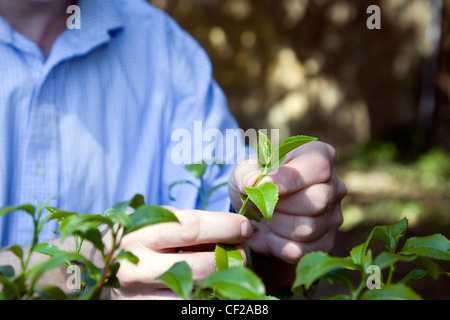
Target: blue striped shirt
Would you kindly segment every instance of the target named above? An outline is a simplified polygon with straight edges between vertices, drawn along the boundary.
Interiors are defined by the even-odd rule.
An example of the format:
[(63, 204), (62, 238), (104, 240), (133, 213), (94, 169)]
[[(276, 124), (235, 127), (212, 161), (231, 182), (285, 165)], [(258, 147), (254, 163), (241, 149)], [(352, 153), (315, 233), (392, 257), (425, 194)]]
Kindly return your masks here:
[[(181, 143), (173, 140), (172, 133), (178, 129), (192, 134), (192, 145), (204, 148), (212, 142), (199, 137), (194, 138), (195, 124), (201, 124), (203, 132), (209, 129), (220, 130), (237, 129), (237, 123), (230, 113), (223, 93), (212, 77), (212, 67), (207, 55), (197, 42), (163, 12), (140, 0), (80, 0), (81, 18), (81, 29), (66, 29), (56, 40), (46, 60), (36, 44), (11, 28), (4, 18), (0, 19), (0, 207), (28, 203), (38, 205), (53, 197), (47, 205), (81, 213), (101, 213), (118, 202), (127, 200), (137, 193), (144, 194), (147, 204), (170, 205), (183, 209), (200, 207), (198, 192), (190, 185), (178, 185), (173, 189), (175, 200), (171, 200), (168, 193), (169, 185), (178, 180), (196, 180), (185, 169), (183, 164), (173, 160), (173, 149)], [(0, 245), (20, 244), (31, 244), (33, 227), (30, 217), (25, 212), (16, 212), (0, 218)], [(222, 170), (217, 166), (210, 166), (206, 174), (205, 189), (227, 181), (233, 167), (230, 163)], [(211, 199), (208, 210), (228, 211), (230, 204), (227, 188), (221, 188)], [(54, 237), (55, 224), (50, 224), (45, 228), (39, 241), (46, 241)], [(245, 149), (237, 138), (235, 149), (225, 153), (225, 157), (235, 157)], [(192, 162), (200, 161), (199, 155), (192, 152)]]

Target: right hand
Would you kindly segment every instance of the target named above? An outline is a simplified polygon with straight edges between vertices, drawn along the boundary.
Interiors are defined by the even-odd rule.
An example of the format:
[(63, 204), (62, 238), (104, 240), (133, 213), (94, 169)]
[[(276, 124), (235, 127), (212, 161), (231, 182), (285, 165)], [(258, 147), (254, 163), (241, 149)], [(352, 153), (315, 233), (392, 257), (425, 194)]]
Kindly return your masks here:
[[(146, 227), (129, 234), (123, 238), (121, 248), (131, 252), (139, 258), (139, 263), (135, 265), (123, 259), (117, 275), (121, 285), (120, 289), (114, 289), (111, 293), (111, 299), (172, 299), (180, 298), (160, 281), (154, 279), (168, 270), (174, 264), (181, 261), (186, 261), (192, 270), (194, 283), (199, 280), (203, 280), (209, 275), (215, 271), (215, 261), (214, 244), (219, 243), (232, 244), (236, 245), (244, 242), (252, 236), (253, 230), (251, 223), (244, 217), (236, 214), (223, 212), (214, 212), (195, 210), (177, 210), (173, 208), (169, 208), (177, 217), (180, 223), (164, 223)], [(242, 255), (246, 261), (244, 250), (240, 250)]]

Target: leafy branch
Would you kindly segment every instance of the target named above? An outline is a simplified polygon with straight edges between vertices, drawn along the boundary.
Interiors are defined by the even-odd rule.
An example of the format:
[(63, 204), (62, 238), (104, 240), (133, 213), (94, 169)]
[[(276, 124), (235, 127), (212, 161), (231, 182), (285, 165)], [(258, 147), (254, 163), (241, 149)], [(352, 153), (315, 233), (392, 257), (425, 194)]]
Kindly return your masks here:
[[(350, 294), (341, 294), (331, 297), (331, 299), (343, 299), (348, 300), (401, 299), (414, 300), (422, 298), (409, 286), (430, 275), (435, 280), (440, 276), (449, 276), (448, 272), (444, 271), (434, 260), (450, 261), (450, 241), (440, 233), (424, 237), (412, 237), (407, 239), (402, 248), (398, 250), (399, 241), (404, 237), (408, 226), (406, 217), (395, 224), (383, 226), (375, 226), (365, 242), (353, 248), (348, 257), (333, 257), (323, 252), (314, 252), (306, 254), (299, 263), (296, 270), (296, 278), (291, 289), (296, 294), (301, 295), (320, 279), (327, 279), (331, 284), (340, 283), (348, 288)], [(396, 283), (393, 283), (393, 277), (399, 262), (409, 263), (417, 260), (425, 269), (415, 269), (411, 271), (403, 278)], [(370, 270), (382, 270), (389, 268), (387, 280), (383, 283), (381, 271), (379, 279), (373, 278), (380, 281), (378, 288), (372, 287), (372, 276)], [(375, 258), (372, 257), (372, 250), (368, 247), (373, 241), (379, 241), (383, 243), (386, 249)], [(355, 288), (351, 280), (349, 272), (359, 272), (361, 281)]]
[[(120, 266), (119, 260), (126, 259), (132, 263), (137, 264), (140, 260), (130, 252), (124, 251), (117, 252), (121, 245), (122, 238), (126, 235), (146, 226), (168, 222), (179, 222), (173, 213), (161, 207), (145, 205), (143, 195), (135, 195), (130, 201), (122, 202), (102, 214), (90, 214), (78, 215), (77, 213), (64, 211), (51, 207), (45, 207), (50, 214), (45, 218), (41, 219), (43, 205), (37, 209), (31, 205), (25, 205), (0, 209), (0, 216), (19, 210), (24, 210), (33, 218), (34, 226), (33, 242), (28, 252), (28, 257), (24, 256), (22, 247), (15, 245), (0, 250), (0, 251), (9, 250), (20, 260), (21, 272), (16, 275), (13, 267), (9, 265), (0, 266), (0, 283), (3, 287), (0, 295), (0, 299), (101, 299), (104, 288), (118, 288), (120, 284), (116, 276)], [(66, 294), (62, 289), (55, 286), (41, 286), (36, 284), (43, 274), (53, 269), (64, 266), (71, 267), (75, 264), (82, 267), (83, 285), (76, 293)], [(62, 250), (57, 246), (49, 243), (37, 243), (38, 237), (44, 225), (51, 220), (58, 221), (61, 235), (61, 242), (72, 235), (75, 242), (75, 252), (69, 252)], [(81, 246), (84, 241), (90, 242), (101, 254), (104, 264), (103, 268), (99, 268), (81, 254)], [(32, 253), (38, 253), (47, 255), (49, 259), (30, 267), (29, 263)], [(112, 242), (109, 249), (106, 245), (99, 229), (101, 225), (105, 226), (107, 231), (111, 232)], [(126, 212), (128, 208), (136, 209), (131, 215)]]
[(271, 142), (265, 134), (259, 131), (258, 136), (257, 156), (260, 169), (260, 176), (253, 186), (244, 188), (246, 194), (240, 194), (242, 205), (238, 213), (256, 221), (260, 222), (259, 216), (254, 210), (247, 206), (249, 201), (253, 202), (260, 211), (266, 221), (270, 221), (272, 217), (278, 198), (279, 191), (277, 186), (270, 182), (260, 184), (262, 180), (273, 171), (279, 168), (286, 158), (287, 153), (309, 142), (317, 140), (318, 138), (301, 135), (288, 138), (278, 147), (272, 148)]

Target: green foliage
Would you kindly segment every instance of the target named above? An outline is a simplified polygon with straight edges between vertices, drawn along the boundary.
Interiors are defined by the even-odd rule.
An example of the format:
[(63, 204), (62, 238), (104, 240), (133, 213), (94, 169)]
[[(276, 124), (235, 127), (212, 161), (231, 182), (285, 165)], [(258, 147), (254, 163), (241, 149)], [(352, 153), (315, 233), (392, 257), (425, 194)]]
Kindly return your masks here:
[[(259, 130), (258, 135), (257, 157), (260, 168), (260, 176), (253, 186), (244, 188), (247, 195), (241, 194), (242, 205), (239, 211), (239, 215), (244, 215), (251, 219), (255, 217), (255, 215), (252, 211), (248, 211), (247, 205), (249, 201), (252, 201), (260, 211), (266, 221), (270, 221), (272, 217), (276, 204), (278, 201), (278, 187), (269, 181), (260, 185), (262, 179), (275, 170), (282, 164), (289, 152), (309, 142), (317, 140), (318, 138), (301, 135), (288, 138), (279, 146), (272, 148), (270, 141), (266, 135)], [(259, 219), (254, 219), (258, 222)]]
[(272, 183), (265, 183), (256, 187), (246, 187), (245, 190), (249, 198), (258, 208), (266, 221), (270, 221), (272, 217), (275, 206), (278, 201), (278, 189), (276, 185)]
[(175, 264), (167, 271), (156, 279), (162, 281), (173, 291), (185, 299), (189, 299), (191, 295), (193, 288), (193, 283), (192, 272), (188, 264), (184, 261)]
[[(102, 214), (88, 214), (82, 215), (43, 205), (37, 208), (28, 204), (0, 209), (0, 216), (20, 210), (26, 211), (33, 221), (34, 229), (32, 245), (28, 251), (16, 245), (5, 248), (0, 248), (0, 252), (9, 250), (20, 262), (20, 271), (9, 265), (0, 265), (0, 299), (101, 299), (104, 288), (119, 288), (120, 284), (116, 275), (123, 259), (137, 265), (140, 261), (132, 252), (120, 250), (123, 237), (144, 227), (161, 223), (178, 223), (176, 216), (168, 210), (157, 206), (146, 205), (142, 195), (135, 195), (132, 199), (117, 204)], [(353, 248), (347, 257), (335, 257), (323, 252), (312, 252), (305, 255), (297, 265), (296, 278), (290, 289), (292, 293), (312, 298), (319, 279), (327, 279), (330, 283), (344, 285), (349, 291), (334, 296), (329, 299), (422, 299), (410, 286), (428, 277), (435, 279), (450, 274), (439, 265), (439, 261), (450, 261), (450, 241), (441, 234), (406, 239), (399, 249), (408, 227), (407, 219), (403, 219), (391, 225), (375, 226), (366, 241)], [(203, 280), (194, 284), (192, 271), (186, 261), (178, 262), (157, 278), (184, 299), (277, 299), (266, 295), (266, 290), (262, 281), (245, 263), (240, 250), (232, 245), (216, 244), (215, 253), (216, 271)], [(261, 176), (253, 186), (245, 188), (246, 194), (241, 194), (242, 206), (239, 213), (258, 222), (262, 221), (260, 215), (246, 204), (252, 201), (267, 222), (271, 219), (278, 200), (278, 188), (272, 183), (260, 183), (265, 176), (280, 166), (289, 152), (315, 138), (304, 136), (291, 137), (278, 147), (273, 147), (268, 138), (260, 132), (257, 152)], [(64, 266), (72, 270), (81, 269), (82, 280), (77, 283), (77, 291), (69, 294), (57, 287), (39, 285), (39, 280), (47, 271)], [(38, 243), (38, 237), (45, 224), (53, 219), (58, 223), (62, 241), (72, 236), (75, 243), (75, 252), (68, 252), (51, 243)], [(199, 191), (203, 207), (205, 208), (212, 193), (226, 184), (215, 186), (207, 191), (204, 187), (203, 177), (208, 168), (206, 162), (185, 167), (200, 183), (188, 181), (178, 181), (172, 184), (169, 191), (176, 185), (185, 183), (195, 186)], [(80, 253), (84, 241), (90, 242), (103, 257), (104, 267), (100, 269)], [(418, 262), (423, 268), (412, 270), (404, 277), (393, 284), (393, 276), (398, 263)], [(388, 271), (387, 280), (383, 280), (383, 273), (379, 275), (380, 289), (369, 289), (373, 276), (370, 271), (374, 267)], [(371, 246), (373, 241), (381, 242), (386, 250), (373, 257)], [(99, 229), (102, 225), (112, 235), (112, 244), (106, 245)], [(32, 254), (47, 255), (48, 259), (31, 266), (30, 258)], [(360, 272), (360, 282), (355, 286), (351, 274)], [(44, 207), (49, 213), (46, 218), (41, 218)], [(424, 166), (429, 166), (427, 159)], [(130, 214), (129, 208), (135, 209)]]
[[(143, 195), (136, 195), (131, 200), (117, 204), (113, 209), (106, 210), (104, 214), (89, 214), (79, 215), (73, 212), (62, 211), (52, 207), (45, 207), (50, 214), (45, 218), (41, 219), (42, 211), (45, 204), (37, 208), (31, 205), (25, 205), (0, 209), (0, 216), (19, 210), (24, 210), (32, 217), (34, 224), (33, 242), (26, 255), (20, 246), (14, 245), (7, 248), (1, 248), (0, 252), (8, 249), (20, 260), (21, 272), (17, 274), (12, 266), (6, 265), (0, 266), (0, 283), (2, 287), (0, 299), (101, 299), (103, 288), (118, 288), (120, 284), (116, 276), (120, 266), (119, 260), (126, 259), (132, 263), (137, 264), (139, 259), (130, 252), (122, 250), (118, 253), (116, 252), (120, 247), (122, 239), (125, 235), (149, 225), (178, 221), (173, 213), (160, 207), (145, 205)], [(60, 288), (53, 286), (42, 286), (37, 284), (39, 279), (47, 272), (53, 269), (65, 266), (76, 271), (75, 265), (82, 269), (82, 283), (78, 283), (76, 293), (67, 294)], [(75, 252), (69, 252), (62, 250), (56, 245), (47, 243), (36, 243), (44, 224), (52, 220), (58, 221), (62, 241), (72, 235), (75, 242)], [(104, 263), (104, 268), (99, 268), (80, 253), (83, 241), (88, 241), (101, 253)], [(99, 229), (102, 224), (112, 233), (113, 242), (111, 247), (107, 249)], [(49, 258), (30, 267), (29, 263), (31, 255), (36, 253), (45, 255)], [(128, 208), (135, 208), (134, 212), (130, 214), (127, 213)]]
[(244, 261), (241, 254), (239, 249), (234, 246), (222, 244), (217, 244), (215, 250), (215, 265), (217, 271), (224, 270), (233, 267), (239, 267), (244, 266)]
[[(323, 252), (312, 252), (305, 255), (299, 263), (296, 270), (296, 278), (291, 290), (297, 294), (303, 294), (304, 290), (310, 288), (312, 284), (322, 278), (328, 280), (332, 283), (339, 283), (345, 285), (349, 290), (349, 294), (341, 294), (330, 298), (332, 299), (361, 299), (365, 300), (380, 299), (400, 299), (415, 300), (421, 298), (410, 286), (420, 279), (430, 276), (436, 279), (440, 276), (449, 276), (449, 273), (445, 271), (431, 259), (450, 261), (450, 241), (440, 233), (424, 237), (414, 237), (407, 239), (402, 248), (398, 250), (398, 244), (405, 235), (408, 226), (406, 218), (395, 223), (385, 226), (375, 226), (365, 242), (353, 248), (347, 258), (333, 257)], [(393, 275), (399, 262), (408, 263), (413, 261), (418, 262), (424, 266), (425, 270), (415, 269), (397, 283), (392, 283)], [(372, 281), (369, 270), (374, 267), (380, 270), (390, 268), (386, 283), (382, 283), (382, 274), (380, 274), (380, 288), (369, 288), (368, 282)], [(387, 251), (383, 251), (374, 260), (372, 256), (372, 250), (368, 247), (373, 240), (383, 243)], [(349, 271), (360, 273), (361, 283), (355, 288), (350, 276)]]
[[(248, 268), (244, 267), (244, 261), (238, 248), (230, 245), (216, 244), (215, 255), (216, 272), (199, 284), (196, 293), (190, 298), (223, 299), (276, 299), (265, 295), (265, 288), (262, 280)], [(272, 183), (264, 183), (260, 185), (261, 180), (271, 172), (279, 167), (286, 157), (287, 153), (300, 146), (317, 138), (302, 136), (292, 137), (285, 140), (283, 144), (273, 150), (270, 140), (260, 131), (258, 135), (258, 143), (257, 154), (261, 173), (260, 177), (253, 187), (245, 187), (247, 195), (241, 194), (242, 206), (238, 213), (258, 222), (261, 220), (259, 214), (246, 205), (250, 200), (257, 206), (266, 221), (271, 220), (278, 198), (278, 187)], [(187, 300), (188, 294), (181, 288), (192, 288), (187, 278), (181, 271), (181, 266), (175, 265), (159, 278), (176, 293)], [(203, 188), (203, 176), (207, 169), (206, 162), (200, 164), (188, 165), (186, 169), (201, 182), (198, 188), (202, 201), (203, 207), (206, 207), (210, 194), (222, 185), (214, 187), (205, 194)], [(181, 183), (186, 183), (196, 186), (191, 181), (177, 181), (171, 185), (170, 189), (174, 186)], [(182, 266), (183, 270), (188, 268), (187, 264)], [(208, 288), (213, 292), (206, 293)]]

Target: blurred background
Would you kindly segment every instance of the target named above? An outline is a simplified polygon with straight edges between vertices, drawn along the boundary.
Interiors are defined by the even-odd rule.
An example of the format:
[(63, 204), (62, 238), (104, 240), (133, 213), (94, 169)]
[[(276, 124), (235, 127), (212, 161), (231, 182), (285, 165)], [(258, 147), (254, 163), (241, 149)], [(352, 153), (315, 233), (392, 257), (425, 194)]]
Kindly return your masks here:
[[(243, 129), (278, 128), (282, 137), (299, 134), (312, 135), (333, 145), (338, 151), (337, 169), (347, 186), (349, 193), (343, 203), (344, 223), (338, 236), (335, 254), (345, 256), (353, 246), (364, 241), (374, 224), (389, 224), (407, 216), (410, 228), (406, 236), (427, 235), (438, 232), (450, 237), (450, 64), (450, 0), (149, 0), (149, 2), (167, 12), (205, 48), (212, 61), (215, 78), (226, 93), (231, 111)], [(427, 281), (414, 289), (428, 299), (450, 299), (450, 282), (442, 277), (435, 281)], [(368, 29), (366, 22), (372, 14), (366, 12), (369, 5), (378, 5), (381, 11), (381, 29)], [(322, 288), (328, 297), (330, 288)]]

